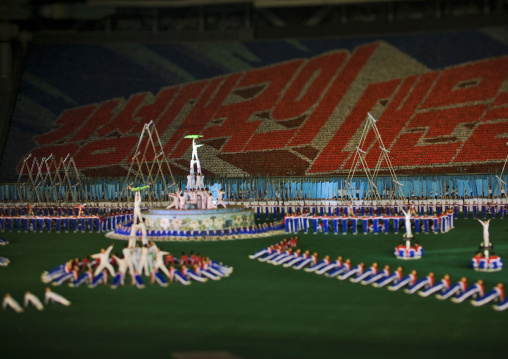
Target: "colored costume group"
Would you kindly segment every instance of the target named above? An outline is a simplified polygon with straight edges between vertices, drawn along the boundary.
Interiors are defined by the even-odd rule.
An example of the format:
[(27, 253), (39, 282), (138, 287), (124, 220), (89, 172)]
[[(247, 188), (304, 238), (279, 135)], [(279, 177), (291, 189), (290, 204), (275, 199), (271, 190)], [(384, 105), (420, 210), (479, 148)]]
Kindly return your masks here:
[(479, 218), (496, 217), (503, 218), (508, 210), (508, 200), (505, 196), (501, 198), (468, 198), (464, 199), (438, 198), (415, 199), (410, 201), (397, 199), (365, 200), (334, 200), (329, 199), (323, 200), (293, 200), (279, 201), (273, 200), (244, 202), (243, 206), (255, 209), (259, 219), (263, 212), (268, 220), (270, 213), (275, 219), (278, 215), (282, 219), (286, 214), (305, 213), (323, 216), (350, 216), (352, 212), (357, 216), (389, 216), (399, 213), (401, 209), (411, 208), (420, 216), (438, 217), (443, 213), (451, 209), (455, 214), (454, 218), (457, 218), (459, 212), (464, 214), (464, 218)]
[(391, 291), (395, 291), (405, 287), (404, 291), (409, 294), (417, 293), (424, 298), (433, 294), (440, 300), (451, 298), (454, 303), (459, 303), (468, 298), (472, 298), (471, 305), (480, 306), (493, 302), (497, 303), (492, 307), (499, 311), (508, 309), (508, 301), (505, 297), (502, 283), (497, 284), (491, 291), (485, 293), (483, 286), (483, 281), (480, 280), (468, 288), (465, 276), (455, 284), (451, 284), (449, 275), (445, 275), (439, 282), (435, 282), (434, 273), (430, 273), (425, 277), (418, 279), (416, 270), (412, 270), (409, 275), (403, 277), (403, 269), (400, 265), (395, 271), (390, 272), (390, 266), (386, 265), (380, 270), (378, 263), (374, 263), (367, 269), (363, 263), (353, 266), (350, 259), (344, 259), (340, 256), (333, 262), (328, 255), (319, 261), (317, 252), (311, 255), (308, 250), (303, 252), (296, 248), (298, 237), (293, 237), (289, 240), (284, 240), (261, 250), (249, 256), (249, 258), (275, 265), (282, 265), (287, 268), (291, 267), (296, 270), (302, 270), (341, 280), (349, 279), (352, 283), (360, 283), (378, 288), (386, 286)]
[(41, 232), (54, 230), (58, 233), (65, 231), (67, 233), (71, 231), (75, 232), (106, 232), (116, 229), (120, 224), (132, 219), (132, 211), (126, 208), (116, 207), (93, 207), (82, 205), (68, 207), (49, 206), (49, 207), (30, 206), (16, 207), (5, 207), (0, 209), (0, 231), (11, 231), (15, 230), (27, 232)]
[[(340, 233), (346, 235), (349, 231), (355, 235), (360, 232), (358, 228), (360, 227), (363, 234), (373, 233), (378, 234), (383, 233), (388, 235), (390, 228), (393, 228), (394, 233), (397, 234), (401, 226), (405, 225), (407, 229), (405, 216), (400, 216), (396, 214), (388, 216), (369, 216), (365, 215), (361, 216), (351, 215), (328, 216), (324, 215), (312, 215), (309, 213), (286, 215), (284, 218), (285, 228), (287, 233), (296, 233), (302, 231), (307, 234), (310, 231), (315, 234), (321, 231), (325, 234), (332, 233), (336, 235)], [(414, 232), (417, 234), (422, 232), (427, 234), (432, 231), (435, 234), (439, 232), (444, 233), (454, 228), (454, 212), (450, 210), (438, 216), (419, 216), (411, 217), (410, 223), (414, 228)]]
[[(149, 230), (147, 232), (147, 237), (156, 240), (169, 240), (182, 241), (207, 239), (208, 240), (226, 240), (240, 238), (248, 238), (272, 235), (272, 232), (283, 230), (283, 224), (279, 222), (274, 223), (266, 223), (255, 225), (248, 227), (232, 227), (216, 229), (200, 230), (190, 230), (181, 228)], [(118, 226), (114, 233), (124, 236), (131, 234), (131, 225), (129, 224)], [(143, 236), (140, 230), (136, 231), (136, 236)]]
[(165, 208), (168, 209), (174, 208), (178, 210), (189, 209), (217, 209), (220, 205), (226, 208), (226, 205), (224, 201), (224, 196), (225, 192), (221, 190), (218, 191), (218, 196), (215, 204), (215, 199), (210, 191), (206, 188), (188, 188), (182, 191), (175, 190), (173, 194), (167, 195), (172, 199), (172, 203)]
[(49, 271), (42, 274), (41, 278), (43, 282), (57, 286), (67, 282), (72, 287), (78, 287), (86, 283), (90, 288), (94, 288), (100, 284), (108, 285), (110, 275), (112, 279), (110, 287), (114, 289), (124, 285), (126, 273), (130, 275), (132, 284), (141, 289), (145, 287), (143, 275), (150, 278), (150, 284), (155, 282), (164, 287), (173, 282), (178, 282), (184, 285), (189, 285), (193, 281), (205, 282), (209, 279), (216, 280), (229, 276), (233, 271), (232, 267), (228, 267), (201, 255), (192, 253), (188, 257), (184, 252), (178, 260), (170, 253), (159, 249), (152, 241), (143, 247), (126, 245), (122, 251), (122, 255), (111, 255), (113, 245), (87, 258), (71, 260)]

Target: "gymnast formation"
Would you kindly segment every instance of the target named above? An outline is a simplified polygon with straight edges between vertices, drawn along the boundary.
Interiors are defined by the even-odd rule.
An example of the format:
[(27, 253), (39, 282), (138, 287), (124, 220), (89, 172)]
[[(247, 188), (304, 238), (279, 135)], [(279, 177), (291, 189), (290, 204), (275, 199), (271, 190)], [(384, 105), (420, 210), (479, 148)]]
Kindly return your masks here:
[(408, 275), (403, 276), (403, 267), (399, 266), (392, 272), (388, 264), (381, 268), (377, 262), (372, 263), (370, 267), (366, 269), (364, 263), (353, 266), (350, 259), (344, 259), (339, 255), (335, 261), (327, 255), (319, 261), (317, 252), (310, 255), (310, 251), (297, 249), (298, 237), (291, 237), (254, 253), (249, 258), (277, 266), (281, 265), (286, 268), (291, 268), (332, 278), (343, 280), (349, 279), (353, 283), (360, 283), (364, 285), (371, 285), (376, 288), (387, 286), (388, 290), (395, 291), (404, 288), (404, 292), (408, 294), (418, 293), (421, 297), (428, 297), (433, 295), (440, 300), (450, 299), (454, 303), (461, 303), (467, 299), (471, 299), (472, 306), (482, 306), (489, 303), (495, 303), (492, 308), (497, 311), (502, 311), (508, 309), (508, 300), (504, 294), (503, 283), (499, 283), (489, 291), (485, 292), (483, 280), (479, 280), (470, 286), (468, 286), (466, 277), (462, 277), (458, 282), (451, 284), (450, 275), (446, 274), (437, 283), (433, 272), (428, 273), (424, 278), (418, 278), (416, 270), (412, 270)]
[(148, 277), (151, 284), (156, 283), (163, 287), (167, 287), (171, 283), (175, 282), (185, 285), (190, 285), (192, 281), (205, 282), (210, 279), (217, 280), (228, 276), (232, 273), (233, 269), (202, 255), (192, 252), (189, 256), (184, 253), (178, 258), (167, 252), (159, 249), (153, 241), (141, 246), (129, 243), (122, 249), (122, 254), (111, 254), (113, 245), (97, 253), (82, 259), (76, 258), (60, 265), (49, 271), (42, 273), (41, 281), (57, 286), (67, 283), (71, 287), (78, 287), (85, 284), (90, 288), (94, 288), (101, 284), (109, 285), (109, 276), (113, 277), (109, 286), (114, 289), (124, 285), (127, 273), (131, 279), (131, 284), (140, 289), (145, 288), (145, 281), (143, 277)]
[(215, 209), (221, 206), (226, 207), (224, 200), (225, 191), (218, 189), (216, 198), (208, 188), (205, 188), (204, 181), (204, 176), (201, 171), (201, 166), (197, 150), (204, 144), (196, 144), (196, 138), (203, 137), (202, 135), (188, 135), (184, 138), (192, 138), (192, 154), (190, 162), (190, 170), (187, 176), (187, 180), (185, 188), (181, 190), (175, 190), (174, 193), (167, 195), (172, 199), (172, 203), (165, 208), (169, 209), (173, 208), (177, 210), (192, 209)]
[(171, 209), (173, 208), (177, 210), (192, 209), (216, 209), (220, 206), (226, 209), (226, 205), (224, 201), (224, 197), (225, 191), (220, 189), (217, 193), (217, 199), (215, 199), (211, 191), (207, 188), (197, 188), (189, 187), (189, 180), (187, 183), (187, 188), (182, 191), (176, 190), (171, 194), (167, 195), (172, 199), (171, 205), (170, 203), (165, 209)]

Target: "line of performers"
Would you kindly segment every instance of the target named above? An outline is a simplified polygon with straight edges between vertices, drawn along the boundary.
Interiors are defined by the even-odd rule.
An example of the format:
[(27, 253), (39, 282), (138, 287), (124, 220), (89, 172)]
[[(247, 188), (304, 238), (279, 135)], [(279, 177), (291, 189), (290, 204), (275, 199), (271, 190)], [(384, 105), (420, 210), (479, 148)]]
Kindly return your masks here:
[(86, 209), (86, 205), (79, 205), (72, 209), (60, 210), (55, 207), (42, 207), (30, 212), (29, 207), (15, 207), (3, 208), (0, 218), (0, 230), (3, 231), (7, 230), (12, 231), (16, 229), (19, 231), (32, 232), (40, 231), (41, 232), (54, 230), (58, 233), (62, 231), (85, 232), (102, 232), (114, 230), (119, 224), (127, 221), (132, 218), (132, 210), (118, 207), (105, 209), (100, 211), (95, 208)]
[[(34, 294), (27, 290), (24, 295), (23, 303), (23, 307), (9, 294), (11, 293), (6, 293), (2, 301), (2, 309), (4, 310), (10, 308), (18, 313), (24, 313), (24, 308), (28, 308), (29, 306), (33, 306), (40, 311), (44, 310), (44, 306), (40, 299)], [(44, 304), (47, 305), (51, 303), (57, 303), (66, 306), (70, 306), (72, 303), (61, 295), (52, 291), (49, 287), (46, 287), (44, 294)]]
[(226, 207), (224, 200), (225, 191), (221, 190), (218, 191), (218, 196), (214, 204), (215, 199), (212, 193), (206, 188), (197, 189), (189, 188), (182, 191), (175, 190), (174, 193), (167, 195), (172, 199), (172, 203), (167, 206), (166, 209), (174, 208), (178, 210), (187, 209), (216, 209), (220, 206)]
[(344, 259), (340, 255), (334, 261), (327, 255), (319, 261), (317, 251), (312, 254), (308, 250), (304, 251), (296, 248), (298, 237), (293, 238), (287, 239), (263, 249), (249, 256), (250, 259), (256, 259), (261, 262), (269, 263), (273, 265), (300, 270), (343, 280), (349, 279), (352, 283), (360, 283), (364, 285), (371, 285), (377, 288), (387, 286), (388, 290), (395, 291), (404, 288), (405, 293), (410, 294), (418, 293), (422, 297), (433, 295), (440, 300), (450, 299), (455, 303), (460, 303), (469, 298), (473, 299), (470, 303), (475, 306), (481, 306), (492, 302), (497, 303), (492, 307), (496, 310), (501, 311), (508, 308), (508, 301), (505, 297), (502, 283), (497, 284), (489, 292), (485, 292), (483, 281), (479, 280), (471, 286), (467, 286), (467, 278), (463, 277), (456, 283), (452, 283), (447, 273), (440, 281), (436, 281), (434, 273), (430, 273), (426, 276), (419, 279), (416, 270), (412, 270), (409, 275), (403, 276), (403, 266), (398, 266), (395, 271), (391, 272), (390, 266), (386, 265), (381, 269), (376, 261), (368, 269), (363, 262), (353, 267), (350, 259)]
[[(407, 221), (406, 216), (402, 215), (378, 216), (352, 216), (344, 215), (340, 216), (312, 215), (308, 213), (286, 215), (284, 218), (285, 229), (287, 233), (296, 233), (300, 231), (307, 233), (312, 229), (314, 234), (322, 231), (325, 235), (332, 231), (335, 235), (341, 233), (345, 235), (350, 229), (353, 234), (358, 234), (358, 227), (362, 228), (363, 234), (372, 233), (376, 234), (383, 233), (388, 234), (390, 229), (393, 228), (395, 234), (398, 234), (399, 229)], [(414, 227), (414, 232), (418, 233), (422, 232), (427, 234), (431, 232), (436, 234), (439, 232), (444, 233), (454, 228), (454, 215), (452, 209), (438, 216), (415, 216), (409, 218), (409, 225)]]
[(202, 255), (192, 252), (189, 256), (184, 253), (177, 259), (169, 252), (161, 250), (152, 242), (140, 246), (129, 242), (122, 250), (122, 254), (111, 255), (113, 245), (97, 253), (82, 259), (76, 258), (60, 265), (49, 271), (42, 273), (41, 280), (45, 283), (52, 283), (52, 285), (57, 286), (67, 283), (72, 287), (78, 287), (85, 284), (90, 288), (94, 288), (101, 284), (109, 285), (109, 275), (113, 278), (109, 287), (113, 289), (124, 285), (126, 273), (131, 276), (131, 284), (142, 290), (146, 285), (143, 276), (148, 277), (151, 284), (156, 283), (166, 288), (171, 282), (177, 282), (186, 285), (190, 285), (192, 281), (205, 282), (210, 279), (217, 280), (230, 275), (234, 269)]
[[(272, 223), (266, 223), (243, 227), (231, 227), (216, 229), (215, 228), (202, 230), (190, 230), (178, 228), (169, 229), (163, 229), (163, 228), (147, 230), (145, 235), (149, 238), (152, 238), (156, 240), (198, 240), (202, 239), (215, 240), (224, 240), (240, 238), (246, 238), (273, 235), (272, 231), (279, 231), (284, 228), (282, 222), (276, 222)], [(115, 233), (124, 236), (130, 236), (132, 223), (126, 223), (128, 224), (120, 225), (115, 231)], [(139, 226), (135, 233), (136, 237), (143, 237), (142, 229), (140, 231)]]
[(110, 203), (106, 206), (95, 203), (81, 203), (73, 205), (52, 203), (54, 204), (20, 204), (4, 205), (0, 207), (0, 216), (11, 217), (57, 217), (55, 216), (66, 217), (95, 216), (103, 217), (102, 216), (122, 214), (130, 212), (131, 208), (127, 207), (126, 203), (122, 205)]
[(401, 209), (408, 210), (422, 216), (426, 215), (431, 216), (439, 216), (443, 213), (453, 209), (455, 219), (458, 218), (459, 212), (463, 213), (465, 219), (471, 216), (475, 219), (481, 217), (485, 218), (489, 217), (493, 218), (497, 216), (503, 219), (508, 210), (508, 206), (505, 198), (500, 199), (495, 200), (479, 199), (469, 200), (445, 199), (433, 199), (408, 201), (407, 199), (399, 200), (359, 200), (355, 201), (337, 200), (298, 200), (278, 201), (274, 200), (262, 201), (251, 201), (242, 203), (246, 207), (256, 209), (258, 220), (263, 212), (268, 220), (270, 215), (275, 216), (279, 215), (283, 217), (287, 214), (302, 213), (306, 212), (311, 214), (346, 216), (353, 214), (357, 216), (373, 215), (382, 216), (388, 216), (400, 213)]

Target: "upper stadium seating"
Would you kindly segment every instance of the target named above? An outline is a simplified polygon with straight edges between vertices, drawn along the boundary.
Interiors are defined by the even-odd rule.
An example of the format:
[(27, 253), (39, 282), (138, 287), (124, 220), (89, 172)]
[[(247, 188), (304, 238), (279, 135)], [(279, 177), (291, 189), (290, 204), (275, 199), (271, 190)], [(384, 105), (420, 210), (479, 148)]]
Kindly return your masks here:
[[(405, 39), (422, 43), (422, 53), (390, 38), (350, 42), (344, 47), (339, 40), (301, 40), (299, 51), (281, 45), (276, 61), (266, 61), (261, 47), (245, 43), (218, 43), (214, 50), (207, 46), (207, 52), (200, 54), (195, 45), (138, 45), (134, 54), (129, 44), (103, 48), (93, 45), (36, 45), (29, 55), (2, 164), (3, 180), (15, 178), (24, 157), (73, 156), (79, 170), (89, 176), (121, 176), (126, 174), (144, 124), (154, 120), (164, 153), (170, 158), (174, 174), (185, 175), (188, 171), (191, 141), (183, 138), (190, 134), (202, 134), (201, 142), (205, 145), (199, 149), (203, 170), (207, 176), (219, 175), (233, 177), (245, 174), (278, 176), (295, 175), (337, 175), (349, 173), (357, 145), (367, 152), (367, 165), (374, 169), (381, 154), (381, 145), (371, 131), (364, 144), (358, 144), (369, 113), (376, 119), (377, 128), (396, 172), (408, 174), (474, 172), (494, 171), (501, 168), (507, 153), (508, 123), (508, 47), (496, 44), (485, 54), (470, 54), (476, 42), (493, 40), (474, 33), (471, 46), (453, 55), (443, 55), (442, 67), (434, 57), (432, 66), (423, 52), (436, 38), (406, 34)], [(78, 60), (86, 54), (89, 62)], [(388, 168), (385, 160), (381, 169)], [(447, 46), (446, 40), (438, 46)]]

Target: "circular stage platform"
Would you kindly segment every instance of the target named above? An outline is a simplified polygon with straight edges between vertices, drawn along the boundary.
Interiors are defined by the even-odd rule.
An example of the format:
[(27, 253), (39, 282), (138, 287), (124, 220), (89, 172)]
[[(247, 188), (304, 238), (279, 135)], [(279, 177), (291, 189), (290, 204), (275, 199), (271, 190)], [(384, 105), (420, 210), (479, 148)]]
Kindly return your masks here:
[(203, 231), (216, 229), (216, 230), (232, 228), (244, 228), (249, 227), (255, 224), (254, 215), (254, 211), (240, 206), (231, 206), (227, 208), (209, 209), (190, 209), (178, 210), (159, 208), (154, 208), (141, 213), (146, 220), (146, 225), (147, 231), (154, 230), (160, 230), (197, 231), (201, 230)]
[[(227, 208), (211, 209), (191, 209), (177, 210), (161, 208), (154, 208), (142, 212), (145, 223), (148, 240), (214, 240), (248, 238), (271, 235), (284, 229), (282, 224), (275, 225), (271, 224), (256, 225), (254, 217), (254, 210), (238, 206), (231, 206)], [(105, 236), (116, 239), (129, 239), (131, 223), (119, 227)], [(142, 232), (138, 231), (136, 237), (141, 238)]]

